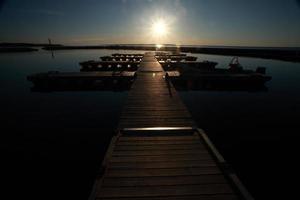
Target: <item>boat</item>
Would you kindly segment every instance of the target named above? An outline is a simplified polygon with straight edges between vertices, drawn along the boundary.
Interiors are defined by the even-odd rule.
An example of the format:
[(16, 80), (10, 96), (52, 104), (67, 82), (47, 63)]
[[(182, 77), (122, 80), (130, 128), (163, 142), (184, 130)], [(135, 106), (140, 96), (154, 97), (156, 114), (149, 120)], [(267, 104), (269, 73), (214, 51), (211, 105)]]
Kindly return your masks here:
[(204, 60), (199, 62), (189, 61), (178, 62), (174, 61), (173, 62), (167, 61), (160, 61), (159, 63), (161, 64), (165, 71), (182, 70), (182, 68), (191, 67), (201, 70), (214, 70), (216, 65), (218, 64), (217, 62), (207, 61), (208, 60)]
[(32, 91), (43, 91), (47, 92), (54, 91), (77, 90), (105, 90), (109, 89), (118, 90), (128, 90), (133, 82), (136, 76), (135, 72), (123, 71), (113, 71), (91, 72), (68, 72), (51, 71), (44, 73), (39, 73), (27, 76), (27, 80), (32, 82), (33, 86)]
[(165, 55), (157, 55), (155, 56), (156, 58), (159, 62), (162, 61), (170, 62), (174, 61), (178, 62), (185, 61), (196, 61), (197, 59), (197, 57), (191, 56), (186, 56), (186, 54), (181, 54), (175, 55), (171, 54), (167, 54)]
[(174, 81), (184, 81), (182, 82), (191, 81), (198, 83), (196, 84), (205, 85), (211, 87), (227, 86), (246, 87), (244, 86), (254, 87), (261, 86), (265, 84), (265, 82), (269, 81), (273, 78), (266, 74), (266, 67), (257, 67), (256, 70), (248, 70), (243, 68), (239, 61), (238, 57), (234, 57), (229, 64), (228, 68), (216, 68), (212, 65), (209, 67), (203, 67), (195, 65), (193, 66), (192, 64), (179, 68), (180, 76), (174, 77), (171, 79)]
[(197, 59), (197, 57), (191, 56), (186, 56), (185, 59), (185, 61), (196, 61)]

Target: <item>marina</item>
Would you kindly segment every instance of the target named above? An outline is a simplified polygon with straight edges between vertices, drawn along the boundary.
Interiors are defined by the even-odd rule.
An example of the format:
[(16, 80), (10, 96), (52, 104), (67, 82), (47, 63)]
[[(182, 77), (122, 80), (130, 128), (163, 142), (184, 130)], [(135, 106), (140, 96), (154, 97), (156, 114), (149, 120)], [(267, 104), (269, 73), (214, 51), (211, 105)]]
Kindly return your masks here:
[[(204, 60), (199, 62), (193, 61), (179, 61), (177, 53), (175, 55), (163, 52), (157, 52), (157, 55), (168, 57), (168, 60), (160, 61), (155, 65), (159, 65), (158, 72), (163, 72), (161, 75), (167, 80), (172, 82), (176, 88), (191, 88), (201, 90), (212, 90), (216, 89), (225, 90), (263, 90), (265, 82), (270, 81), (272, 77), (267, 75), (265, 67), (259, 67), (255, 70), (247, 70), (242, 67), (237, 58), (233, 58), (227, 69), (221, 68), (216, 68), (217, 62)], [(137, 72), (141, 70), (147, 70), (148, 68), (142, 67), (142, 62), (135, 59), (143, 60), (140, 54), (112, 54), (112, 56), (105, 56), (111, 58), (111, 61), (97, 61), (91, 60), (78, 63), (81, 67), (80, 72), (63, 72), (53, 71), (45, 73), (41, 73), (28, 76), (27, 79), (33, 82), (36, 88), (48, 90), (48, 91), (55, 90), (60, 88), (76, 90), (88, 89), (101, 90), (105, 88), (111, 88), (109, 84), (118, 85), (122, 88), (129, 89), (130, 85), (134, 82), (137, 76)], [(114, 59), (122, 57), (130, 58), (132, 60), (122, 61), (117, 61)], [(180, 54), (181, 60), (185, 60), (186, 54)], [(156, 61), (159, 56), (155, 56)], [(127, 87), (121, 87), (122, 84)], [(152, 68), (150, 71), (155, 72)]]
[[(78, 86), (78, 82), (82, 83), (79, 89), (86, 89), (87, 82), (97, 83), (112, 80), (109, 85), (118, 81), (118, 86), (124, 86), (125, 82), (130, 83), (126, 88), (130, 91), (121, 114), (116, 134), (112, 139), (102, 164), (101, 172), (96, 179), (90, 199), (127, 198), (139, 198), (150, 199), (154, 198), (167, 199), (173, 198), (194, 199), (206, 199), (208, 194), (210, 198), (221, 199), (253, 199), (236, 175), (203, 131), (199, 129), (185, 106), (181, 101), (171, 80), (182, 77), (178, 71), (172, 71), (166, 72), (153, 53), (149, 52), (142, 57), (136, 72), (122, 71), (86, 72), (70, 73), (50, 72), (28, 76), (28, 80), (33, 82), (37, 88), (65, 88), (60, 86), (67, 81), (69, 86)], [(90, 61), (80, 65), (83, 66), (90, 65)], [(200, 78), (205, 81), (205, 74)]]

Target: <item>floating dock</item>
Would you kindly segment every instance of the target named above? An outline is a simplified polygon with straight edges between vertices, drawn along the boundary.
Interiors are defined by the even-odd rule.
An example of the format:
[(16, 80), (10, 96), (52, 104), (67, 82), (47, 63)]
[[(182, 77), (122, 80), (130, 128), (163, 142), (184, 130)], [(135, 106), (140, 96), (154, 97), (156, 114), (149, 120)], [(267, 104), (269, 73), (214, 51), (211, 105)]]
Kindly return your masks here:
[(253, 199), (229, 166), (210, 141), (204, 132), (198, 128), (191, 115), (181, 100), (169, 79), (169, 77), (158, 62), (153, 53), (146, 53), (142, 59), (135, 81), (132, 86), (122, 113), (117, 133), (113, 138), (103, 161), (101, 170), (93, 188), (90, 200), (151, 200), (182, 200), (197, 199), (214, 200)]
[[(236, 58), (232, 60), (237, 62), (230, 64), (228, 69), (214, 67), (219, 63), (208, 61), (181, 61), (184, 60), (196, 60), (198, 57), (192, 57), (185, 54), (171, 54), (164, 52), (157, 52), (154, 56), (155, 62), (159, 61), (158, 65), (164, 74), (174, 85), (177, 89), (184, 90), (219, 90), (262, 91), (266, 91), (265, 82), (271, 80), (272, 77), (265, 74), (266, 69), (263, 67), (259, 67), (255, 70), (244, 70)], [(79, 63), (81, 67), (81, 73), (72, 72), (68, 73), (50, 72), (28, 76), (28, 80), (32, 81), (38, 90), (34, 91), (41, 91), (44, 87), (48, 92), (50, 87), (52, 91), (59, 90), (105, 90), (111, 88), (109, 84), (127, 89), (134, 80), (135, 74), (141, 68), (141, 60), (145, 61), (142, 54), (112, 54), (112, 56), (107, 56), (101, 57), (103, 61), (96, 61), (92, 60)], [(121, 84), (127, 85), (124, 88)], [(157, 74), (157, 76), (162, 76), (162, 74)]]
[(169, 61), (167, 60), (172, 61), (170, 60), (177, 61), (196, 61), (197, 59), (198, 58), (193, 56), (179, 55), (157, 55), (159, 56), (155, 56), (158, 61)]
[(114, 71), (94, 72), (65, 72), (51, 71), (47, 73), (41, 73), (32, 75), (27, 77), (28, 80), (34, 82), (45, 81), (49, 81), (66, 80), (68, 79), (73, 80), (71, 79), (78, 80), (95, 80), (104, 79), (127, 78), (131, 78), (135, 76), (135, 72), (123, 71)]
[(124, 57), (120, 56), (103, 56), (99, 58), (103, 61), (127, 61), (140, 62), (142, 58), (143, 57), (137, 56), (128, 57), (130, 56), (125, 57), (123, 56)]
[(120, 70), (127, 71), (136, 71), (138, 68), (140, 64), (140, 62), (130, 61), (88, 61), (79, 63), (81, 66), (81, 71), (116, 71)]
[(135, 72), (125, 71), (112, 71), (90, 72), (61, 72), (54, 71), (46, 73), (40, 73), (28, 76), (27, 79), (34, 83), (33, 91), (44, 91), (48, 92), (53, 91), (79, 90), (116, 90), (118, 91), (129, 90), (131, 85), (135, 78)]
[(111, 55), (114, 57), (132, 57), (130, 58), (134, 57), (143, 58), (144, 54), (124, 54), (116, 53)]

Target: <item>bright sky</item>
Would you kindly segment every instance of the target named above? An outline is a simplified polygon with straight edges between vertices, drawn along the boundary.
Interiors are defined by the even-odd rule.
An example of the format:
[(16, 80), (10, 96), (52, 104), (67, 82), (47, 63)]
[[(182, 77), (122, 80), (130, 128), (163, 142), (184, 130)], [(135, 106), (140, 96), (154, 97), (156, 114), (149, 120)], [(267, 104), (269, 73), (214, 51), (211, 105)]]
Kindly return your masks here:
[(55, 43), (83, 45), (84, 44), (148, 44), (153, 43), (197, 45), (222, 45), (245, 46), (295, 46), (300, 47), (300, 0), (25, 0), (0, 0), (0, 42), (47, 42), (49, 37)]

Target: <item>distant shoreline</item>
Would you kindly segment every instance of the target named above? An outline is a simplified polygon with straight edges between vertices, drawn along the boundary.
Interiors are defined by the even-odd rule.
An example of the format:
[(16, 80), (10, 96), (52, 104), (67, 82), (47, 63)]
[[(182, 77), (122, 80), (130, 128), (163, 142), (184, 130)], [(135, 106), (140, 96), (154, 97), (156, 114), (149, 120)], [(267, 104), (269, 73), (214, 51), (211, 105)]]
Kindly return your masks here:
[(41, 44), (15, 43), (0, 43), (0, 52), (8, 52), (35, 51), (39, 50), (30, 47), (41, 47), (45, 50), (51, 51), (62, 50), (79, 50), (100, 49), (123, 50), (134, 50), (153, 51), (157, 50), (162, 51), (178, 51), (186, 53), (196, 53), (217, 55), (234, 56), (249, 57), (280, 60), (296, 62), (300, 62), (300, 48), (289, 48), (251, 47), (236, 47), (198, 46), (184, 46), (178, 47), (171, 45), (164, 46), (158, 49), (154, 44), (152, 45), (109, 45), (87, 46), (67, 46), (56, 44), (53, 45)]
[(38, 51), (38, 49), (27, 47), (0, 47), (0, 53), (11, 53), (26, 52), (31, 52)]
[(265, 49), (245, 48), (243, 47), (239, 48), (233, 47), (235, 48), (223, 47), (189, 47), (185, 46), (183, 47), (167, 46), (159, 48), (159, 49), (155, 46), (141, 46), (119, 45), (109, 45), (107, 46), (52, 46), (44, 47), (43, 49), (52, 51), (57, 50), (63, 50), (86, 49), (102, 49), (125, 50), (136, 50), (153, 51), (157, 50), (162, 51), (178, 51), (186, 53), (195, 53), (208, 54), (219, 55), (232, 56), (251, 57), (269, 59), (274, 59), (288, 61), (296, 62), (300, 62), (300, 49), (296, 48), (289, 48), (283, 49), (278, 48), (271, 49), (273, 48)]

